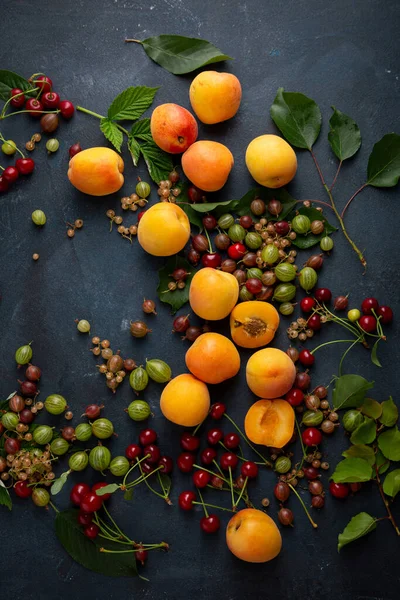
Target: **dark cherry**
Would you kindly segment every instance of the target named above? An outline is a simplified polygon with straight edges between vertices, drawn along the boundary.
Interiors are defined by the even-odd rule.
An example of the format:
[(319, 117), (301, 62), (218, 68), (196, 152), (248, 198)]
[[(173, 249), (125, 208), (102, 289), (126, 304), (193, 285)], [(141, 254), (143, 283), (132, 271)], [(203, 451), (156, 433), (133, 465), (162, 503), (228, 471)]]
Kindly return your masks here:
[(379, 308), (379, 304), (376, 298), (370, 297), (364, 299), (361, 305), (361, 309), (364, 314), (367, 315), (372, 315), (373, 311), (377, 312)]
[(226, 406), (223, 402), (219, 402), (212, 405), (210, 413), (211, 417), (216, 420), (220, 420), (222, 418), (226, 411)]
[[(386, 325), (387, 324), (391, 323), (393, 319), (393, 313), (392, 309), (388, 306), (381, 306), (378, 308), (377, 315), (381, 317), (380, 322)], [(5, 172), (4, 171), (3, 176), (5, 176)]]
[(39, 87), (41, 92), (42, 93), (46, 93), (51, 91), (53, 85), (52, 80), (48, 77), (44, 75), (40, 75), (37, 79), (35, 79), (33, 83), (35, 87)]
[(139, 435), (139, 442), (142, 446), (146, 446), (150, 444), (154, 444), (157, 440), (157, 434), (155, 430), (148, 428), (150, 429), (145, 429), (140, 432)]
[(219, 530), (221, 524), (218, 516), (212, 514), (207, 517), (206, 516), (202, 517), (201, 521), (200, 522), (200, 526), (201, 528), (204, 532), (209, 534), (214, 533)]
[(233, 432), (229, 433), (224, 436), (224, 444), (228, 449), (233, 450), (237, 448), (240, 444), (240, 437), (237, 433)]
[(33, 491), (33, 488), (28, 486), (28, 482), (26, 481), (17, 481), (13, 489), (17, 496), (21, 498), (27, 498), (31, 496)]
[(180, 442), (182, 449), (188, 452), (194, 452), (199, 448), (200, 444), (200, 439), (196, 436), (195, 436), (188, 432), (184, 432), (181, 436)]
[(217, 225), (217, 221), (215, 217), (212, 215), (206, 215), (202, 220), (203, 225), (206, 230), (211, 230), (215, 229)]
[(71, 158), (72, 158), (77, 154), (82, 151), (82, 148), (79, 143), (74, 143), (76, 144), (71, 145), (68, 152), (69, 152), (70, 159)]
[(31, 98), (26, 101), (24, 109), (28, 111), (29, 111), (29, 115), (35, 118), (39, 118), (43, 115), (42, 114), (44, 108), (41, 102), (35, 98)]
[[(22, 94), (23, 90), (19, 88), (12, 88), (10, 92), (10, 97), (12, 98), (10, 102), (11, 106), (15, 108), (21, 108), (24, 106), (25, 102), (25, 95)], [(14, 98), (14, 96), (18, 96), (19, 97)], [(21, 94), (20, 96), (18, 95)]]
[(59, 103), (59, 107), (58, 107), (60, 111), (62, 116), (66, 119), (71, 119), (74, 113), (74, 106), (71, 102), (67, 100), (64, 100)]
[(242, 464), (241, 469), (241, 474), (243, 477), (247, 477), (251, 479), (256, 478), (258, 474), (258, 466), (252, 461), (247, 461)]
[(125, 456), (130, 460), (135, 460), (135, 459), (140, 457), (142, 453), (142, 447), (137, 444), (131, 444), (126, 447), (125, 452)]
[(363, 330), (368, 333), (372, 333), (376, 331), (377, 322), (376, 318), (372, 315), (362, 315), (359, 320), (358, 323)]
[(215, 445), (217, 444), (223, 439), (224, 435), (222, 430), (218, 428), (212, 428), (214, 429), (210, 429), (207, 433), (207, 440), (210, 445)]
[(9, 166), (4, 170), (2, 174), (2, 178), (9, 184), (13, 183), (17, 180), (19, 176), (19, 172), (17, 168), (13, 166)]
[(34, 169), (35, 165), (33, 159), (29, 158), (18, 158), (16, 161), (15, 166), (19, 173), (19, 174), (23, 175), (27, 175), (32, 173)]
[(50, 91), (52, 92), (47, 92), (41, 96), (41, 100), (42, 102), (44, 107), (49, 110), (54, 110), (58, 108), (60, 102), (60, 98), (58, 94), (55, 92)]
[(360, 482), (352, 482), (354, 483), (349, 483), (349, 487), (351, 492), (355, 493), (359, 491), (362, 487), (362, 483)]
[(100, 531), (100, 530), (99, 526), (94, 523), (92, 523), (84, 527), (84, 528), (83, 532), (85, 536), (92, 540), (96, 538)]
[(336, 483), (332, 481), (331, 481), (329, 485), (329, 490), (330, 492), (335, 498), (342, 499), (346, 498), (349, 495), (350, 489), (347, 483)]
[(143, 456), (147, 456), (146, 461), (147, 462), (152, 465), (158, 463), (159, 460), (161, 456), (161, 454), (160, 450), (158, 446), (154, 444), (150, 444), (146, 446), (145, 446), (143, 450)]
[(222, 260), (221, 255), (217, 253), (207, 253), (209, 254), (204, 254), (201, 259), (202, 265), (205, 267), (213, 268), (217, 268), (220, 267)]
[(190, 186), (187, 191), (188, 198), (191, 203), (196, 203), (201, 202), (203, 196), (203, 192), (198, 188), (194, 186)]
[(164, 468), (160, 471), (165, 474), (169, 474), (172, 472), (173, 468), (173, 461), (171, 457), (167, 456), (161, 456), (161, 457), (158, 462), (158, 466), (162, 466)]
[(89, 493), (92, 491), (91, 490), (90, 486), (86, 483), (82, 482), (83, 483), (79, 483), (75, 484), (71, 490), (70, 495), (70, 499), (72, 503), (78, 506), (79, 506), (84, 495)]
[(299, 361), (305, 366), (311, 366), (315, 363), (315, 358), (312, 353), (308, 350), (307, 349), (303, 349), (299, 354)]
[(193, 475), (193, 481), (194, 485), (198, 488), (202, 488), (206, 487), (209, 483), (211, 478), (211, 475), (207, 472), (203, 470), (197, 470)]
[(326, 303), (330, 301), (332, 297), (332, 292), (327, 288), (317, 288), (314, 292), (314, 296), (318, 302)]
[(286, 236), (289, 232), (290, 230), (290, 226), (288, 222), (286, 221), (279, 221), (275, 223), (275, 231), (278, 235), (282, 236)]
[(195, 460), (194, 456), (191, 454), (187, 452), (180, 454), (177, 459), (177, 465), (180, 471), (186, 473), (188, 473), (192, 471)]
[(302, 390), (297, 388), (293, 388), (286, 393), (285, 398), (289, 403), (292, 406), (298, 406), (303, 403), (304, 398), (304, 394)]
[(237, 466), (238, 462), (239, 459), (238, 459), (237, 455), (232, 452), (225, 452), (220, 458), (220, 464), (223, 470), (228, 470), (229, 468), (233, 469)]
[(314, 427), (310, 427), (305, 429), (302, 433), (302, 437), (303, 443), (307, 446), (315, 446), (319, 445), (322, 441), (322, 432)]
[(143, 462), (140, 464), (142, 471), (145, 475), (151, 474), (155, 469), (155, 465), (148, 463), (150, 462), (145, 461)]
[(5, 193), (8, 189), (10, 185), (10, 182), (5, 179), (3, 175), (1, 176), (0, 177), (0, 193)]
[(321, 329), (321, 319), (320, 315), (315, 313), (311, 316), (310, 317), (307, 322), (307, 327), (314, 331), (317, 331)]
[(201, 453), (200, 457), (202, 464), (207, 465), (209, 465), (213, 463), (217, 456), (217, 451), (213, 448), (205, 448)]
[(83, 526), (90, 525), (93, 519), (93, 514), (91, 513), (85, 513), (80, 511), (78, 514), (77, 519), (78, 523)]
[(139, 548), (135, 553), (136, 560), (140, 562), (143, 567), (146, 561), (147, 561), (148, 555), (148, 551), (143, 548)]
[(239, 260), (240, 259), (246, 254), (247, 250), (245, 245), (239, 242), (236, 243), (231, 245), (227, 250), (228, 256), (233, 259), (235, 260)]
[(315, 302), (314, 298), (307, 296), (309, 297), (304, 297), (300, 302), (300, 307), (302, 311), (307, 313), (311, 312), (316, 305), (316, 300)]
[(181, 509), (185, 510), (187, 511), (192, 509), (193, 507), (193, 502), (195, 501), (196, 497), (195, 493), (192, 491), (183, 491), (179, 496), (178, 503)]

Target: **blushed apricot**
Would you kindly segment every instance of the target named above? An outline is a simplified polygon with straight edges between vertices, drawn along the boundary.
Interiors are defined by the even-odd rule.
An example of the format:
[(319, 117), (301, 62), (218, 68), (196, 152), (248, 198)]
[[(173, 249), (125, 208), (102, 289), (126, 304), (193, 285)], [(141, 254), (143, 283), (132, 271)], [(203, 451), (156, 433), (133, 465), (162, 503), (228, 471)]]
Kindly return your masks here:
[(204, 382), (211, 384), (216, 384), (224, 381), (236, 375), (240, 368), (240, 356), (234, 344), (226, 337), (220, 334), (212, 332), (201, 334), (190, 347), (186, 353), (185, 359), (186, 365), (193, 375)]
[(150, 254), (157, 256), (170, 256), (182, 250), (186, 244), (190, 236), (190, 223), (186, 214), (180, 207), (175, 204), (167, 202), (159, 202), (145, 211), (139, 223), (138, 230), (138, 240), (143, 249)]
[(255, 301), (245, 301), (235, 306), (230, 316), (230, 330), (233, 341), (238, 345), (245, 348), (256, 348), (267, 345), (273, 338), (279, 325), (279, 314), (273, 305), (267, 302)]
[(182, 156), (182, 168), (187, 178), (196, 186), (202, 190), (212, 192), (220, 190), (225, 184), (234, 163), (234, 159), (230, 150), (224, 145), (218, 142), (212, 141), (202, 140), (196, 142), (190, 146)]
[(120, 189), (124, 182), (124, 177), (122, 174), (124, 170), (124, 162), (120, 155), (112, 149), (105, 147), (93, 147), (82, 151), (75, 155), (69, 162), (68, 177), (71, 183), (80, 191), (87, 194), (95, 196), (102, 196), (114, 193)]
[(253, 393), (262, 398), (278, 398), (286, 394), (293, 385), (296, 374), (296, 370), (293, 362), (285, 352), (275, 348), (266, 348), (256, 352), (249, 358), (246, 368), (246, 377), (247, 383)]
[(244, 561), (254, 563), (261, 563), (269, 561), (276, 557), (280, 552), (282, 545), (282, 540), (280, 532), (274, 521), (264, 512), (256, 509), (248, 508), (240, 511), (233, 516), (228, 523), (226, 531), (226, 539), (227, 545), (231, 552), (238, 558)]
[(246, 164), (249, 171), (253, 178), (260, 184), (268, 188), (279, 188), (285, 185), (291, 181), (295, 175), (297, 170), (297, 158), (293, 149), (284, 139), (279, 136), (271, 134), (266, 134), (253, 139), (247, 147), (245, 158)]
[(261, 399), (253, 404), (249, 409), (246, 415), (244, 424), (246, 436), (254, 443), (277, 448), (281, 448), (287, 444), (293, 436), (295, 415), (294, 411), (290, 404), (284, 399)]
[(182, 106), (172, 103), (165, 103), (155, 108), (152, 114), (150, 122), (151, 132), (153, 138), (156, 144), (164, 151), (175, 154), (184, 152), (192, 144), (196, 141), (198, 133), (198, 128), (196, 120), (190, 112)]
[(189, 300), (191, 308), (197, 315), (206, 320), (219, 320), (228, 316), (238, 300), (239, 286), (237, 279), (231, 274), (211, 268), (203, 268), (196, 272), (191, 282), (189, 293)]
[(242, 94), (241, 85), (238, 78), (234, 75), (229, 73), (222, 73), (210, 70), (199, 73), (192, 82), (189, 91), (190, 101), (193, 109), (200, 121), (207, 124), (213, 124), (221, 122), (231, 118), (236, 114), (239, 108)]
[(194, 427), (203, 421), (207, 416), (210, 406), (210, 398), (208, 389), (205, 383), (196, 378), (191, 374), (181, 374), (171, 380), (166, 386), (161, 394), (160, 403), (160, 407), (164, 416), (173, 423), (187, 427)]

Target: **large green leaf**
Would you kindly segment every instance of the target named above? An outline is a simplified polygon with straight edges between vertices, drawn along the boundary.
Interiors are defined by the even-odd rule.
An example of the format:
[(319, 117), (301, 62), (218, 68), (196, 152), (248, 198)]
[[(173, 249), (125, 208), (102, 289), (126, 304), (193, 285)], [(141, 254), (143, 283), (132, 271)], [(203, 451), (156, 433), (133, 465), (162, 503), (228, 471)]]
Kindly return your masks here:
[(396, 426), (384, 432), (379, 435), (378, 440), (378, 445), (383, 454), (387, 459), (395, 461), (400, 461), (400, 432)]
[(0, 480), (0, 506), (5, 506), (10, 510), (12, 510), (12, 503), (10, 495), (8, 490), (5, 486), (3, 482), (3, 481)]
[(382, 413), (382, 404), (371, 398), (366, 398), (363, 403), (360, 409), (363, 414), (375, 420), (379, 419)]
[(128, 146), (132, 159), (134, 166), (137, 167), (141, 152), (141, 148), (139, 143), (132, 135), (128, 135)]
[(271, 117), (276, 125), (290, 144), (296, 147), (310, 150), (318, 137), (320, 131), (322, 119), (320, 110), (316, 102), (301, 93), (293, 92), (285, 92), (283, 88), (279, 88), (276, 96), (270, 110)]
[(384, 135), (382, 139), (375, 144), (369, 158), (368, 164), (367, 175), (368, 179), (367, 184), (376, 187), (393, 187), (398, 183), (400, 176), (400, 135), (393, 133)]
[(392, 427), (397, 423), (398, 417), (398, 409), (391, 396), (390, 398), (382, 403), (382, 414), (379, 419), (381, 423), (387, 427)]
[(333, 405), (336, 410), (347, 408), (359, 407), (363, 403), (367, 390), (373, 387), (374, 383), (368, 381), (360, 375), (347, 374), (338, 378), (335, 383), (335, 387), (333, 393)]
[[(157, 289), (157, 295), (161, 301), (170, 305), (172, 309), (172, 314), (175, 314), (182, 306), (188, 302), (189, 298), (189, 292), (191, 281), (195, 273), (194, 267), (187, 262), (183, 257), (176, 255), (168, 259), (164, 267), (158, 271), (159, 279), (159, 283)], [(185, 281), (187, 285), (182, 289), (176, 289), (171, 292), (168, 288), (168, 283), (172, 281), (171, 274), (177, 267), (186, 269), (189, 274)]]
[(137, 121), (133, 124), (130, 132), (132, 136), (143, 141), (151, 141), (153, 140), (150, 129), (150, 118), (145, 118)]
[(368, 417), (364, 417), (364, 422), (360, 425), (353, 431), (351, 435), (350, 440), (352, 444), (369, 444), (373, 442), (376, 438), (376, 424), (374, 420)]
[(346, 458), (361, 458), (368, 462), (372, 467), (375, 463), (375, 454), (373, 448), (367, 445), (363, 444), (357, 444), (351, 446), (341, 454)]
[(123, 142), (123, 134), (122, 132), (113, 121), (108, 118), (103, 118), (100, 122), (100, 129), (103, 133), (109, 142), (110, 141), (117, 151), (120, 152), (121, 150), (121, 146)]
[(384, 493), (394, 498), (400, 490), (400, 469), (397, 469), (390, 472), (385, 478), (383, 485), (383, 489)]
[(376, 529), (376, 519), (367, 513), (362, 512), (353, 517), (344, 530), (338, 537), (338, 551), (340, 551), (342, 547), (366, 535), (375, 529)]
[(334, 107), (331, 107), (334, 111), (330, 119), (330, 130), (328, 134), (328, 139), (333, 151), (339, 160), (342, 161), (354, 156), (361, 146), (361, 134), (358, 126), (355, 121)]
[(346, 458), (337, 464), (334, 472), (330, 478), (336, 483), (348, 483), (365, 482), (371, 479), (373, 474), (372, 467), (367, 460), (366, 462), (363, 458), (352, 457)]
[(292, 244), (301, 249), (305, 249), (310, 248), (319, 243), (323, 237), (338, 230), (328, 222), (324, 215), (321, 214), (317, 209), (312, 207), (308, 208), (303, 206), (297, 210), (292, 212), (287, 216), (287, 220), (291, 221), (295, 217), (297, 213), (305, 215), (309, 218), (311, 222), (317, 220), (324, 222), (325, 228), (321, 234), (317, 235), (310, 232), (304, 235), (298, 233), (294, 240), (292, 240)]
[(150, 175), (155, 183), (159, 184), (161, 180), (166, 180), (173, 167), (173, 163), (171, 157), (160, 149), (154, 142), (145, 142), (140, 145), (140, 149), (147, 166)]
[(159, 88), (152, 88), (145, 86), (130, 86), (122, 92), (114, 99), (109, 108), (107, 114), (108, 118), (116, 121), (129, 120), (136, 120), (150, 107), (153, 102), (156, 93)]
[(232, 58), (224, 53), (208, 41), (198, 38), (194, 38), (177, 35), (171, 35), (164, 34), (149, 38), (142, 41), (134, 40), (129, 40), (141, 43), (147, 55), (154, 61), (170, 72), (177, 75), (191, 72), (206, 65), (230, 59)]
[(19, 75), (11, 71), (7, 70), (0, 70), (0, 99), (6, 102), (10, 97), (10, 93), (13, 88), (18, 88), (24, 91), (26, 91), (32, 88), (32, 86), (26, 79)]

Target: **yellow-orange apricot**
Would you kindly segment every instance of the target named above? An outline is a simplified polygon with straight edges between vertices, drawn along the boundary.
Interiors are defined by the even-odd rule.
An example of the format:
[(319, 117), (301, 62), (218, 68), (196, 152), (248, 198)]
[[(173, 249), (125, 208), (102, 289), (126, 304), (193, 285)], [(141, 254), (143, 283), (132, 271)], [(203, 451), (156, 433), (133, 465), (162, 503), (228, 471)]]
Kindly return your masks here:
[(269, 561), (276, 557), (280, 552), (282, 545), (282, 540), (280, 532), (273, 519), (264, 512), (256, 509), (248, 508), (240, 511), (233, 516), (228, 523), (226, 531), (226, 543), (231, 552), (238, 558), (244, 561), (254, 563), (261, 563)]
[(104, 147), (92, 147), (84, 150), (75, 155), (69, 162), (68, 177), (73, 186), (83, 193), (95, 196), (102, 196), (114, 193), (120, 189), (124, 182), (124, 178), (122, 174), (124, 170), (124, 162), (120, 155), (110, 148)]
[(231, 118), (236, 114), (239, 108), (242, 94), (241, 85), (238, 78), (234, 75), (229, 73), (222, 73), (210, 70), (202, 72), (195, 77), (191, 84), (189, 92), (190, 100), (193, 109), (200, 121), (207, 124), (213, 124), (221, 122)]
[(267, 345), (273, 338), (279, 325), (279, 314), (273, 305), (267, 302), (255, 301), (245, 301), (235, 306), (230, 316), (230, 330), (233, 341), (238, 345), (245, 348), (256, 348)]
[(248, 170), (254, 179), (260, 184), (268, 188), (279, 188), (285, 185), (291, 181), (295, 175), (297, 170), (297, 157), (292, 147), (282, 138), (276, 135), (270, 134), (266, 134), (253, 139), (247, 147), (245, 159)]
[(295, 417), (294, 411), (290, 404), (284, 399), (261, 399), (253, 404), (249, 409), (246, 415), (244, 424), (246, 436), (254, 443), (277, 448), (281, 448), (287, 444), (293, 436)]
[(173, 103), (166, 103), (155, 108), (152, 114), (150, 122), (151, 134), (156, 144), (165, 151), (173, 154), (182, 153), (192, 144), (196, 141), (198, 133), (198, 128), (196, 120), (190, 112), (183, 107)]
[(157, 256), (170, 256), (182, 250), (186, 244), (190, 236), (190, 223), (186, 214), (180, 207), (175, 204), (167, 202), (159, 202), (145, 211), (139, 223), (138, 230), (138, 240), (143, 249), (150, 254)]
[(226, 337), (218, 333), (210, 332), (200, 335), (190, 347), (186, 353), (185, 359), (186, 365), (193, 375), (204, 382), (211, 384), (216, 384), (224, 381), (236, 375), (240, 368), (240, 355), (233, 343)]
[(213, 192), (222, 188), (226, 182), (234, 163), (234, 159), (230, 150), (224, 145), (218, 142), (212, 141), (202, 140), (196, 142), (190, 146), (182, 156), (182, 168), (187, 178), (196, 186), (202, 190), (209, 192)]
[(166, 386), (161, 394), (160, 405), (161, 410), (164, 416), (173, 423), (187, 427), (194, 427), (203, 421), (207, 416), (210, 406), (210, 398), (208, 389), (205, 383), (196, 378), (191, 374), (181, 374), (171, 380)]
[(203, 268), (196, 272), (191, 282), (189, 293), (189, 300), (191, 308), (197, 315), (206, 320), (219, 320), (228, 316), (238, 300), (239, 288), (237, 279), (231, 274), (211, 268)]
[(286, 394), (293, 385), (296, 374), (296, 370), (293, 362), (285, 352), (275, 348), (266, 348), (256, 352), (249, 358), (246, 368), (246, 375), (247, 383), (253, 393), (262, 398), (278, 398)]

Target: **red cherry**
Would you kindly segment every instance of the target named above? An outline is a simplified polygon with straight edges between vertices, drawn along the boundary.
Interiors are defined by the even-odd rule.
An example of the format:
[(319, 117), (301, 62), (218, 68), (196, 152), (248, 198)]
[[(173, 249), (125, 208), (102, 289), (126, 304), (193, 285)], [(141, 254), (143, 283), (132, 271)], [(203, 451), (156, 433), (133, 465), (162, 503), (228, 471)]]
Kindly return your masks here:
[(77, 519), (78, 523), (83, 526), (90, 525), (93, 519), (93, 514), (91, 513), (84, 513), (80, 511), (78, 514)]
[(315, 446), (320, 444), (322, 440), (322, 436), (321, 431), (313, 427), (310, 427), (305, 429), (302, 433), (302, 437), (303, 443), (307, 446)]
[(263, 285), (260, 279), (256, 278), (249, 278), (246, 282), (246, 287), (249, 292), (255, 295), (259, 294), (261, 292)]
[(303, 349), (299, 354), (299, 361), (305, 366), (311, 366), (315, 363), (315, 358), (313, 354), (308, 350), (307, 349)]
[(242, 215), (239, 220), (239, 224), (246, 229), (250, 228), (253, 224), (253, 219), (248, 215)]
[(207, 486), (210, 481), (211, 477), (209, 473), (203, 470), (197, 470), (193, 475), (193, 481), (194, 485), (198, 488), (203, 488)]
[(311, 297), (304, 297), (300, 302), (300, 306), (302, 311), (307, 313), (311, 312), (316, 305), (316, 301)]
[(224, 435), (222, 430), (218, 428), (210, 429), (207, 433), (207, 440), (210, 445), (215, 445), (219, 443), (223, 438)]
[(241, 469), (241, 474), (243, 477), (247, 477), (251, 479), (257, 477), (258, 473), (258, 467), (254, 462), (250, 461), (247, 461), (242, 464)]
[(220, 526), (220, 519), (215, 515), (212, 514), (207, 517), (205, 516), (201, 519), (200, 524), (201, 529), (206, 533), (214, 533), (219, 530)]
[(221, 255), (216, 253), (210, 253), (208, 254), (204, 254), (201, 259), (201, 261), (204, 267), (214, 268), (218, 268), (221, 264), (222, 260)]
[(14, 490), (17, 496), (21, 498), (27, 498), (31, 496), (33, 491), (32, 487), (28, 487), (28, 482), (26, 481), (18, 481), (14, 486)]
[(17, 94), (22, 94), (23, 90), (19, 88), (12, 88), (10, 92), (10, 98), (13, 98), (10, 102), (11, 105), (15, 108), (21, 108), (24, 106), (25, 102), (25, 95), (23, 95), (19, 96), (15, 98), (13, 97), (19, 95)]
[(238, 462), (239, 459), (238, 459), (237, 455), (232, 452), (225, 452), (220, 458), (220, 464), (222, 468), (223, 469), (228, 471), (229, 467), (233, 469), (237, 466)]
[(286, 236), (289, 232), (290, 230), (290, 226), (288, 222), (286, 221), (279, 221), (275, 223), (275, 231), (278, 235), (282, 236)]
[(157, 434), (155, 430), (148, 428), (150, 429), (145, 429), (140, 432), (139, 435), (139, 443), (143, 446), (149, 445), (150, 444), (154, 444), (157, 440)]
[(364, 299), (361, 305), (361, 309), (364, 314), (367, 315), (373, 315), (372, 311), (378, 312), (379, 306), (378, 300), (372, 297), (369, 297)]
[(317, 288), (314, 292), (314, 298), (320, 302), (326, 303), (330, 301), (332, 297), (332, 292), (327, 288)]
[(188, 187), (187, 194), (190, 202), (193, 203), (197, 203), (201, 201), (203, 196), (203, 195), (202, 191), (198, 188), (194, 186)]
[(220, 403), (215, 403), (211, 408), (210, 414), (213, 419), (218, 420), (222, 418), (226, 411), (226, 406), (224, 403), (218, 402)]
[(229, 433), (224, 436), (224, 444), (228, 449), (232, 450), (237, 448), (240, 444), (240, 438), (238, 434), (234, 432), (230, 433)]
[(141, 463), (141, 468), (144, 474), (146, 474), (146, 475), (151, 473), (155, 470), (155, 466), (151, 464), (146, 461), (145, 461)]
[[(91, 490), (92, 492), (96, 493), (96, 491), (108, 485), (106, 482), (98, 482), (94, 484), (93, 483)], [(111, 494), (109, 493), (98, 496), (104, 501), (107, 500), (111, 497)]]
[(329, 490), (332, 495), (336, 498), (342, 499), (346, 498), (349, 494), (350, 490), (348, 484), (346, 483), (336, 483), (332, 481), (331, 481), (329, 485)]
[[(381, 306), (378, 308), (377, 315), (381, 317), (380, 322), (384, 324), (388, 324), (392, 322), (393, 318), (393, 313), (392, 309), (388, 306)], [(3, 176), (5, 176), (5, 172), (4, 170)]]
[(143, 450), (143, 455), (147, 457), (146, 462), (147, 462), (152, 465), (158, 463), (159, 460), (161, 456), (160, 450), (158, 446), (154, 444), (150, 444), (146, 446), (145, 446)]
[(228, 255), (231, 259), (238, 260), (244, 256), (246, 254), (247, 250), (244, 244), (238, 242), (234, 244), (230, 246), (229, 246), (227, 251)]
[(54, 110), (58, 108), (60, 102), (60, 98), (58, 94), (55, 92), (47, 92), (41, 96), (41, 100), (45, 108), (50, 110)]
[(180, 471), (186, 473), (188, 473), (192, 471), (195, 460), (194, 456), (192, 454), (188, 453), (182, 453), (178, 456), (177, 461), (177, 465)]
[(0, 193), (4, 193), (8, 190), (10, 183), (8, 180), (3, 177), (5, 176), (0, 176)]
[(140, 446), (136, 444), (131, 444), (125, 448), (125, 455), (129, 460), (133, 460), (141, 456), (142, 452), (142, 450)]
[(313, 480), (317, 478), (319, 474), (319, 471), (315, 468), (311, 466), (309, 467), (302, 468), (305, 476), (308, 480)]
[(360, 326), (365, 332), (370, 333), (374, 332), (376, 330), (377, 322), (376, 318), (372, 315), (364, 315), (362, 316), (361, 316), (358, 322)]
[(65, 119), (69, 119), (73, 116), (74, 112), (74, 106), (71, 102), (67, 100), (64, 100), (59, 103), (59, 109), (61, 113), (61, 114)]
[(100, 509), (103, 503), (103, 499), (95, 493), (90, 491), (82, 496), (81, 500), (80, 505), (82, 512), (91, 513), (96, 511)]
[(161, 471), (162, 473), (167, 474), (171, 473), (173, 469), (173, 459), (168, 456), (162, 456), (158, 462), (158, 466), (162, 466), (163, 468)]
[(41, 114), (43, 111), (43, 107), (42, 103), (38, 100), (34, 98), (31, 98), (26, 101), (25, 106), (25, 110), (29, 111), (30, 116), (34, 117), (35, 118), (39, 118), (43, 115)]
[(180, 444), (181, 444), (182, 449), (188, 452), (194, 452), (199, 448), (200, 444), (200, 439), (197, 437), (188, 432), (184, 432), (181, 436)]
[(83, 530), (84, 535), (90, 539), (95, 539), (97, 536), (100, 530), (98, 526), (94, 523), (92, 523), (84, 527), (84, 532)]
[(208, 230), (212, 230), (216, 228), (217, 224), (217, 221), (215, 217), (211, 215), (206, 215), (208, 216), (203, 217), (202, 221), (204, 228)]
[(70, 146), (68, 153), (69, 151), (69, 155), (71, 159), (72, 158), (77, 154), (82, 151), (82, 149), (79, 143), (77, 143)]
[(42, 75), (35, 79), (34, 82), (35, 87), (39, 87), (42, 93), (46, 93), (51, 91), (53, 85), (52, 81), (49, 77)]
[(23, 175), (27, 175), (31, 173), (34, 170), (35, 164), (32, 158), (20, 158), (16, 160), (15, 166), (19, 173), (19, 174)]
[(321, 329), (321, 320), (320, 315), (315, 313), (308, 319), (307, 323), (307, 327), (314, 331), (317, 331)]
[(217, 456), (217, 451), (213, 448), (205, 448), (202, 452), (200, 457), (201, 459), (202, 464), (207, 465), (209, 465), (213, 463)]
[(289, 403), (292, 406), (298, 406), (303, 403), (304, 398), (304, 394), (302, 390), (297, 388), (293, 388), (286, 393), (285, 398)]
[(73, 487), (70, 493), (70, 499), (72, 503), (78, 506), (79, 506), (84, 495), (90, 492), (91, 490), (90, 486), (88, 484), (84, 483), (78, 483), (73, 486)]
[(193, 502), (195, 501), (196, 497), (195, 493), (192, 491), (183, 491), (179, 496), (178, 503), (181, 509), (186, 510), (191, 510), (193, 507)]
[(148, 551), (142, 548), (139, 548), (135, 553), (136, 560), (140, 562), (143, 567), (148, 557)]

